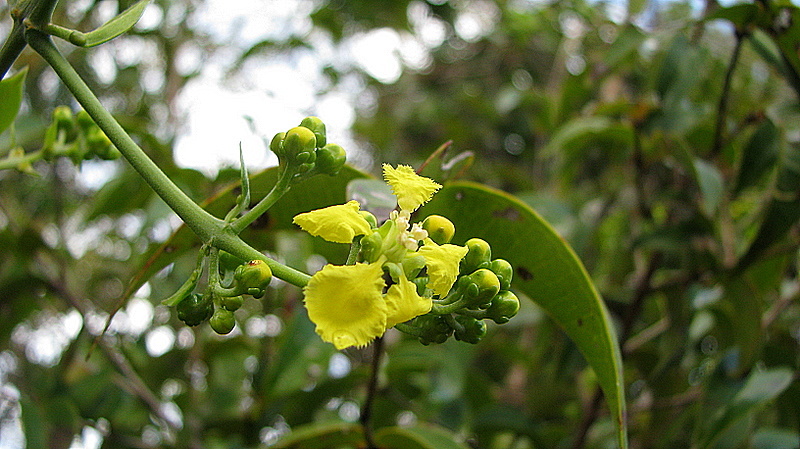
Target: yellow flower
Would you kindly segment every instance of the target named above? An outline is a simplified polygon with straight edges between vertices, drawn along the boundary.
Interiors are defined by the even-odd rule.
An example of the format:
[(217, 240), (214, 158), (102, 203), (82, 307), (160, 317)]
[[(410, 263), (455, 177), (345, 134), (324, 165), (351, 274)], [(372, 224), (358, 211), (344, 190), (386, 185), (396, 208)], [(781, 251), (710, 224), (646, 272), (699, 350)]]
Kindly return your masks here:
[(429, 280), (427, 286), (440, 296), (446, 295), (449, 291), (459, 274), (459, 263), (469, 250), (465, 247), (450, 244), (438, 245), (429, 238), (423, 241), (423, 246), (419, 248), (419, 254), (425, 258)]
[(416, 285), (403, 276), (400, 276), (399, 283), (392, 285), (388, 290), (385, 296), (388, 309), (388, 316), (386, 326), (388, 328), (394, 327), (396, 324), (404, 322), (421, 315), (428, 313), (432, 307), (432, 302), (431, 298), (422, 297), (417, 294)]
[(352, 200), (345, 204), (332, 206), (300, 214), (294, 217), (293, 222), (312, 235), (321, 237), (327, 241), (339, 243), (351, 243), (356, 235), (366, 235), (372, 232), (371, 226), (359, 212), (360, 206), (358, 202)]
[(334, 344), (337, 349), (343, 349), (352, 346), (364, 346), (385, 332), (387, 319), (388, 308), (382, 293), (385, 283), (382, 278), (383, 271), (379, 263), (340, 266), (325, 265), (321, 270), (314, 274), (304, 289), (305, 303), (310, 318), (316, 325), (316, 331), (323, 340)]
[(435, 192), (439, 190), (442, 186), (428, 178), (417, 175), (413, 168), (407, 165), (399, 165), (396, 169), (387, 164), (383, 164), (383, 171), (384, 179), (391, 188), (397, 199), (400, 209), (409, 213), (414, 211), (422, 205), (430, 200)]

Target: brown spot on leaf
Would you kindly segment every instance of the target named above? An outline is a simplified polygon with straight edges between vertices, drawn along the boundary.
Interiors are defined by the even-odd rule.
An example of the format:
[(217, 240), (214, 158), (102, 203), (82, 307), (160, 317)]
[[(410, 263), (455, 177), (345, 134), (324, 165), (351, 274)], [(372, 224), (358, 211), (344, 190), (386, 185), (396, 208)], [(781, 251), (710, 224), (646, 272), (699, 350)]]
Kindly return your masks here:
[(163, 251), (168, 254), (174, 252), (176, 249), (176, 247), (171, 245), (167, 245), (169, 246), (165, 246)]
[(273, 221), (271, 216), (268, 211), (262, 215), (255, 220), (250, 226), (251, 229), (265, 230), (271, 227)]
[(582, 318), (578, 318), (577, 323), (579, 327), (582, 326), (583, 326), (583, 322)]
[(520, 212), (516, 209), (511, 207), (507, 207), (507, 208), (496, 210), (493, 213), (494, 217), (498, 218), (502, 218), (506, 219), (510, 221), (521, 221), (521, 216)]
[(526, 268), (522, 266), (518, 266), (516, 269), (517, 274), (521, 279), (525, 281), (529, 281), (533, 279), (533, 274)]

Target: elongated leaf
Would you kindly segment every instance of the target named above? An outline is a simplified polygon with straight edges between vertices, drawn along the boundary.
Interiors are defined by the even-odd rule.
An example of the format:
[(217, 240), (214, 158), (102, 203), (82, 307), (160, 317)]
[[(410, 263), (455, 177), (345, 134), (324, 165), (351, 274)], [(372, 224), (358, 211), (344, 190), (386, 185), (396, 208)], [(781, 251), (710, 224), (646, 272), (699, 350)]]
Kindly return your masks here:
[(774, 166), (778, 159), (780, 154), (780, 133), (774, 123), (770, 120), (765, 120), (755, 132), (744, 149), (736, 187), (736, 193), (739, 193), (746, 188), (754, 185)]
[(765, 406), (776, 398), (791, 384), (793, 377), (793, 371), (787, 368), (775, 368), (768, 370), (752, 372), (742, 388), (736, 395), (728, 406), (710, 428), (712, 432), (705, 436), (698, 447), (713, 447), (718, 440), (723, 437), (725, 432), (731, 429), (750, 414)]
[(779, 169), (776, 191), (766, 210), (765, 215), (757, 234), (746, 253), (741, 259), (738, 265), (738, 270), (744, 270), (753, 263), (770, 247), (785, 236), (789, 230), (800, 218), (800, 146), (793, 144), (788, 146)]
[(704, 212), (709, 216), (713, 216), (717, 209), (724, 194), (724, 181), (721, 173), (712, 164), (700, 159), (695, 159), (693, 165), (697, 183), (699, 185), (702, 196), (702, 204)]
[(363, 432), (361, 426), (355, 423), (339, 422), (325, 422), (321, 423), (316, 423), (294, 429), (291, 433), (284, 438), (275, 445), (270, 447), (277, 449), (327, 449), (339, 447), (343, 445), (349, 445), (353, 447), (363, 446)]
[(627, 438), (621, 357), (616, 336), (606, 308), (583, 266), (567, 243), (534, 211), (518, 200), (502, 192), (472, 183), (455, 183), (446, 185), (420, 212), (420, 218), (432, 214), (444, 215), (451, 219), (456, 227), (455, 243), (461, 243), (472, 237), (481, 237), (492, 246), (492, 256), (507, 259), (515, 268), (516, 274), (512, 288), (525, 294), (545, 310), (565, 331), (573, 340), (595, 372), (606, 397), (618, 430), (619, 447), (627, 448)]
[(445, 429), (437, 426), (429, 425), (419, 425), (412, 427), (388, 427), (378, 430), (375, 434), (375, 442), (385, 449), (466, 449), (468, 447), (456, 441), (454, 435)]
[(0, 80), (0, 109), (0, 133), (6, 130), (14, 121), (21, 105), (27, 72), (27, 67), (7, 79)]
[(109, 41), (130, 30), (140, 19), (151, 0), (141, 0), (136, 3), (98, 28), (88, 33), (76, 33), (69, 38), (74, 44), (86, 47), (93, 47)]

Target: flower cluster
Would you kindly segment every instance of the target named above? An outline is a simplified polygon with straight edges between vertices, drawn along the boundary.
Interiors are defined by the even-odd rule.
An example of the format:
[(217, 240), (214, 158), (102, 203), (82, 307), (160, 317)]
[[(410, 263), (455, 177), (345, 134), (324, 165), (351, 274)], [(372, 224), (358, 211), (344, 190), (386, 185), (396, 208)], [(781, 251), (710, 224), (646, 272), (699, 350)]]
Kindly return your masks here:
[(366, 345), (391, 327), (431, 312), (435, 298), (443, 298), (448, 294), (459, 275), (460, 262), (469, 251), (466, 247), (450, 244), (454, 229), (451, 222), (443, 217), (433, 216), (421, 223), (411, 223), (411, 214), (430, 199), (442, 187), (431, 179), (417, 175), (410, 166), (401, 165), (396, 168), (384, 164), (383, 175), (397, 199), (398, 209), (392, 212), (389, 219), (380, 226), (369, 212), (360, 210), (360, 204), (354, 201), (297, 215), (293, 221), (308, 233), (332, 242), (361, 244), (361, 261), (354, 264), (341, 266), (329, 264), (313, 275), (304, 291), (306, 308), (322, 339), (335, 345), (337, 349)]

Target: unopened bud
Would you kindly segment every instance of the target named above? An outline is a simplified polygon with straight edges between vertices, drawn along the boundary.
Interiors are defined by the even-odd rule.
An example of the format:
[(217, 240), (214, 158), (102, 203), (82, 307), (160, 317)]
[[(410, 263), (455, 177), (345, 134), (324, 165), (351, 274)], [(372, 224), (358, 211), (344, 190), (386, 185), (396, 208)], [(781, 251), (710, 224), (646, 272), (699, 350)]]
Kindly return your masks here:
[(316, 140), (316, 145), (319, 149), (325, 146), (327, 142), (326, 135), (326, 127), (322, 120), (314, 116), (304, 118), (299, 125), (310, 129), (314, 133)]
[(422, 226), (428, 233), (428, 235), (432, 240), (438, 244), (445, 244), (451, 241), (455, 233), (455, 228), (452, 222), (445, 217), (438, 215), (430, 215), (424, 219)]

